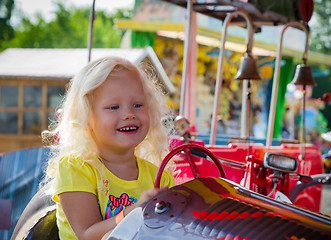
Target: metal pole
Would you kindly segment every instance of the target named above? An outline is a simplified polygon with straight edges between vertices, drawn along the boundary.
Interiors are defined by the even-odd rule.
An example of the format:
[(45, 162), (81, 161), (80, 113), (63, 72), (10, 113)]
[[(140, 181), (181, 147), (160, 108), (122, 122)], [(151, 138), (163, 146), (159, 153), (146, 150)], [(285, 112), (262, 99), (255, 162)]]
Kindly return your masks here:
[(248, 81), (250, 80), (243, 80), (242, 91), (242, 97), (241, 116), (241, 123), (240, 136), (243, 138), (247, 137), (248, 139), (249, 135), (247, 135), (247, 125), (249, 125), (250, 124), (246, 122), (250, 119), (246, 117), (249, 116), (249, 104), (247, 100), (248, 88)]
[[(244, 80), (244, 82), (246, 86), (246, 91), (243, 93), (246, 93), (245, 96), (246, 101), (242, 101), (245, 102), (245, 106), (242, 106), (242, 114), (246, 114), (244, 115), (242, 115), (242, 119), (241, 124), (242, 124), (241, 129), (241, 137), (247, 138), (247, 139), (249, 138), (250, 126), (250, 114), (251, 96), (252, 91), (251, 86), (251, 81), (249, 78), (248, 80)], [(246, 111), (245, 113), (244, 109), (245, 107)]]
[(92, 6), (90, 14), (89, 26), (88, 41), (88, 62), (90, 62), (91, 58), (91, 53), (93, 42), (93, 25), (95, 17), (95, 0), (93, 0)]
[(303, 85), (303, 94), (302, 111), (302, 121), (301, 138), (300, 153), (300, 157), (303, 162), (304, 165), (305, 163), (305, 143), (306, 139), (305, 126), (305, 103), (306, 89), (306, 85)]
[(266, 142), (266, 147), (271, 147), (272, 143), (274, 126), (275, 115), (276, 109), (277, 99), (279, 80), (280, 68), (280, 64), (282, 56), (282, 47), (284, 34), (287, 28), (289, 27), (293, 27), (295, 26), (301, 28), (306, 34), (306, 41), (305, 48), (303, 56), (303, 60), (305, 63), (307, 59), (308, 49), (309, 36), (307, 27), (302, 23), (296, 21), (292, 21), (284, 25), (283, 29), (281, 33), (280, 40), (277, 49), (277, 54), (276, 58), (275, 69), (273, 79), (272, 93), (268, 121), (267, 137)]
[(180, 116), (185, 116), (183, 117), (188, 118), (188, 110), (186, 104), (187, 99), (186, 94), (186, 88), (188, 75), (189, 65), (189, 60), (190, 44), (191, 24), (192, 3), (192, 2), (193, 1), (189, 0), (187, 2), (187, 11), (185, 29), (184, 49), (183, 62), (183, 69), (181, 86), (180, 107), (179, 112)]
[(250, 17), (245, 12), (237, 11), (232, 13), (228, 13), (223, 23), (222, 34), (220, 49), (220, 53), (218, 63), (216, 82), (214, 100), (213, 109), (213, 113), (211, 125), (211, 131), (209, 145), (215, 145), (216, 138), (217, 124), (217, 114), (218, 116), (220, 94), (222, 89), (223, 75), (223, 65), (225, 53), (225, 44), (228, 26), (231, 20), (239, 15), (243, 17), (246, 20), (248, 32), (248, 36), (246, 40), (247, 44), (247, 54), (251, 54), (252, 47), (253, 41), (253, 29)]

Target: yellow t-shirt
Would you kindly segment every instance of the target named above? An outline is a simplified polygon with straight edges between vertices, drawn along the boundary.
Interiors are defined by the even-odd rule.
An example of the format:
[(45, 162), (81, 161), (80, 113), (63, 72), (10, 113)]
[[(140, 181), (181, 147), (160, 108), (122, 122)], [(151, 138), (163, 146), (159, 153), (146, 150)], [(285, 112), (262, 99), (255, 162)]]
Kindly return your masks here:
[[(137, 158), (137, 163), (139, 172), (137, 180), (130, 181), (122, 180), (113, 174), (97, 159), (91, 163), (85, 162), (80, 158), (67, 157), (60, 160), (59, 165), (59, 170), (55, 178), (54, 187), (54, 194), (53, 199), (57, 205), (57, 223), (59, 230), (60, 239), (77, 239), (66, 218), (58, 198), (58, 194), (65, 192), (81, 191), (95, 194), (98, 200), (100, 211), (104, 220), (116, 215), (126, 207), (131, 205), (138, 201), (142, 192), (148, 189), (154, 188), (155, 177), (158, 169), (155, 165), (143, 159)], [(162, 176), (160, 185), (171, 187), (175, 185), (174, 177), (166, 170)], [(100, 174), (102, 172), (102, 180)]]

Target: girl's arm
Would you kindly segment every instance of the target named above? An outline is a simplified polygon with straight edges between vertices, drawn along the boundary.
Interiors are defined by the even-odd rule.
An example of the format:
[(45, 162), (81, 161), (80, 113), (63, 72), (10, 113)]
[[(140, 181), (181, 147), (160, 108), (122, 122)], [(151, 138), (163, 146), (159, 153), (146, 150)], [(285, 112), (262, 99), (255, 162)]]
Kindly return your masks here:
[[(97, 203), (97, 199), (95, 195), (91, 193), (85, 192), (65, 192), (60, 194), (59, 195), (59, 200), (63, 210), (70, 225), (76, 235), (78, 239), (82, 240), (87, 239), (91, 240), (96, 239), (101, 239), (104, 235), (108, 236), (112, 230), (116, 227), (116, 222), (115, 217), (102, 221), (102, 217), (100, 213), (99, 207)], [(142, 193), (140, 198), (137, 203), (125, 209), (125, 216), (135, 208), (139, 206), (143, 203), (156, 195), (161, 192), (167, 189), (167, 187), (163, 187), (159, 189), (151, 189), (147, 190)]]
[(65, 192), (60, 194), (59, 195), (59, 200), (66, 217), (71, 227), (76, 235), (78, 239), (82, 240), (87, 239), (100, 239), (109, 231), (114, 229), (116, 225), (115, 218), (112, 218), (102, 221), (102, 216), (101, 216), (96, 196), (94, 194), (86, 192)]

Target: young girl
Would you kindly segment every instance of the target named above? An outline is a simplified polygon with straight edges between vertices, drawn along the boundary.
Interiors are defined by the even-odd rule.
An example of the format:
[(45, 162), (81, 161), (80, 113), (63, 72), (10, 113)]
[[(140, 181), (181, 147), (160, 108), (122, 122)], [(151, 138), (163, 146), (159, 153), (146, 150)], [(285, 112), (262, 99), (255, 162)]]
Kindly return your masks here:
[(54, 195), (53, 199), (57, 205), (57, 221), (60, 239), (101, 239), (106, 233), (110, 231), (132, 210), (163, 190), (174, 185), (174, 179), (168, 171), (162, 177), (160, 189), (154, 189), (154, 184), (157, 168), (154, 164), (159, 165), (162, 156), (167, 149), (167, 137), (166, 130), (161, 121), (163, 101), (163, 97), (156, 84), (150, 78), (147, 73), (127, 60), (117, 57), (107, 57), (88, 64), (72, 79), (62, 107), (61, 117), (57, 126), (54, 130), (43, 134), (45, 139), (50, 133), (57, 137), (57, 142), (54, 146), (56, 155), (50, 160), (47, 170), (48, 179), (54, 178)]

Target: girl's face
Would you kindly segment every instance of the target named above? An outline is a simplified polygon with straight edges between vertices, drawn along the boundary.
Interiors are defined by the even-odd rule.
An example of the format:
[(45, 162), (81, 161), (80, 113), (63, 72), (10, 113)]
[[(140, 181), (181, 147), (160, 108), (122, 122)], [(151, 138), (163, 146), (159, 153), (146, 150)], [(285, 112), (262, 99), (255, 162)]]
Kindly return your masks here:
[(108, 77), (103, 84), (93, 91), (91, 103), (91, 115), (89, 119), (89, 127), (92, 135), (98, 147), (100, 154), (110, 152), (118, 154), (133, 150), (138, 144), (142, 142), (148, 133), (150, 122), (147, 103), (145, 97), (141, 80), (137, 72), (135, 72), (124, 70)]

